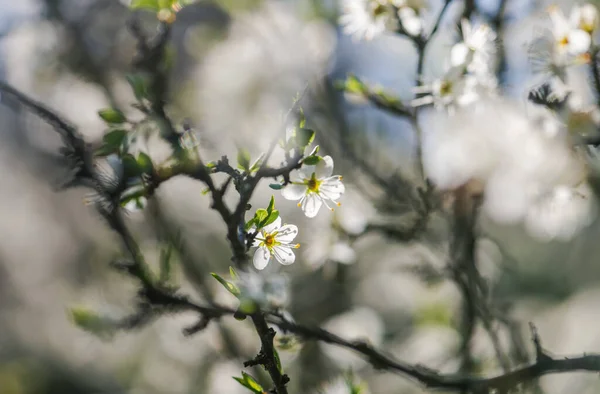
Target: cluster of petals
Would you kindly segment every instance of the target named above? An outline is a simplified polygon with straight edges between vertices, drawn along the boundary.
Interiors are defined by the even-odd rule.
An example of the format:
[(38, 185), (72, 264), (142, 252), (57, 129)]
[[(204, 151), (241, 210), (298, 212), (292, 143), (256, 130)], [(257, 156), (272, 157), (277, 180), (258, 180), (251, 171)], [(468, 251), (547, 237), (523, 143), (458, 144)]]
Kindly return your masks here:
[(343, 0), (342, 7), (342, 14), (339, 19), (339, 23), (343, 27), (343, 31), (357, 39), (361, 39), (370, 40), (386, 31), (403, 31), (412, 36), (417, 36), (422, 33), (423, 23), (420, 14), (421, 10), (425, 5), (425, 0)]
[(496, 34), (488, 25), (482, 24), (473, 27), (468, 20), (461, 20), (462, 40), (451, 48), (449, 61), (443, 76), (428, 84), (416, 87), (413, 91), (419, 96), (411, 102), (413, 106), (419, 106), (432, 104), (438, 109), (447, 109), (452, 112), (456, 107), (463, 107), (476, 101), (483, 95), (494, 92), (496, 85), (496, 79), (492, 68), (494, 59)]

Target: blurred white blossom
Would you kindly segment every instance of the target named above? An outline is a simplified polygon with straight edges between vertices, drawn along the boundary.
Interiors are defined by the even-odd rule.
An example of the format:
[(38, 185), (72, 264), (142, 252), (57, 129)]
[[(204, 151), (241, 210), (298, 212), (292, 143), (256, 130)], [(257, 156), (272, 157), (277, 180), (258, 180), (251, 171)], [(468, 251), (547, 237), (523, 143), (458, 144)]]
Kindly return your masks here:
[(295, 255), (292, 249), (297, 249), (300, 245), (291, 243), (299, 232), (297, 226), (289, 224), (283, 225), (280, 216), (274, 222), (260, 229), (254, 241), (253, 246), (257, 248), (254, 254), (253, 263), (256, 269), (263, 270), (268, 264), (273, 256), (280, 263), (284, 265), (289, 265), (295, 262)]
[(467, 106), (475, 102), (484, 96), (494, 93), (497, 83), (494, 71), (494, 58), (496, 46), (496, 34), (488, 25), (482, 24), (473, 27), (467, 20), (462, 20), (462, 40), (451, 48), (444, 75), (430, 83), (414, 88), (414, 92), (419, 96), (411, 102), (413, 106), (419, 106), (433, 104), (436, 109), (447, 109), (450, 113), (454, 112), (455, 108)]
[[(548, 116), (529, 118), (514, 105), (500, 100), (492, 100), (481, 105), (476, 111), (462, 110), (452, 117), (440, 115), (439, 122), (424, 139), (424, 165), (429, 178), (441, 189), (454, 189), (472, 180), (482, 182), (484, 186), (484, 211), (494, 220), (501, 223), (516, 223), (525, 221), (526, 227), (533, 236), (547, 238), (566, 238), (590, 223), (595, 201), (584, 182), (587, 175), (585, 163), (570, 144), (564, 127), (554, 119)], [(569, 195), (573, 210), (568, 213), (562, 208), (563, 215), (556, 213), (556, 207)]]
[(575, 5), (567, 17), (558, 6), (554, 5), (548, 8), (548, 12), (551, 23), (550, 31), (545, 31), (533, 41), (530, 50), (530, 55), (535, 71), (556, 75), (564, 81), (566, 77), (566, 67), (590, 62), (590, 49), (594, 32), (597, 26), (598, 17), (596, 8), (588, 3), (582, 6)]
[(325, 156), (315, 165), (304, 165), (295, 173), (290, 177), (291, 183), (282, 190), (282, 196), (289, 200), (300, 200), (297, 206), (301, 207), (307, 217), (312, 218), (317, 215), (322, 205), (333, 211), (333, 207), (328, 204), (328, 201), (336, 205), (341, 205), (337, 201), (345, 191), (345, 186), (341, 181), (343, 176), (337, 175), (332, 175), (333, 171), (333, 159), (329, 156)]
[(342, 14), (339, 19), (340, 26), (342, 25), (344, 33), (351, 35), (356, 39), (363, 39), (370, 40), (387, 30), (394, 30), (397, 25), (395, 10), (390, 0), (343, 0), (342, 5)]

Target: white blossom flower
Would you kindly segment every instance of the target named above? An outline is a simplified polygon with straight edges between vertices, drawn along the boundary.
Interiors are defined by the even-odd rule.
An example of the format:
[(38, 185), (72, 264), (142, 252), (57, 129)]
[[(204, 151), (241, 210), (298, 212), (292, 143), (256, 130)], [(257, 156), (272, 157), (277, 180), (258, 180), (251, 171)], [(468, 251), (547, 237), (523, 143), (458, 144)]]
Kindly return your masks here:
[(476, 75), (488, 73), (492, 72), (492, 64), (496, 49), (495, 41), (497, 36), (491, 27), (485, 24), (480, 24), (474, 27), (467, 19), (463, 19), (461, 23), (463, 40), (452, 47), (451, 52), (451, 66), (458, 66), (463, 65), (467, 71)]
[(312, 218), (317, 215), (322, 205), (325, 205), (328, 209), (333, 210), (328, 201), (338, 206), (342, 204), (337, 201), (345, 191), (345, 187), (342, 181), (342, 176), (338, 175), (332, 175), (334, 165), (331, 156), (325, 156), (315, 165), (304, 165), (291, 179), (291, 184), (285, 187), (282, 191), (282, 196), (289, 200), (300, 200), (297, 206), (301, 207), (307, 217)]
[(424, 95), (413, 100), (411, 103), (414, 107), (433, 104), (436, 109), (447, 109), (451, 110), (455, 107), (461, 107), (472, 103), (478, 99), (477, 85), (477, 81), (475, 77), (464, 74), (465, 70), (463, 65), (450, 68), (443, 77), (435, 80), (430, 84), (420, 86), (413, 89), (416, 94)]
[(388, 30), (394, 29), (396, 24), (395, 8), (389, 0), (344, 0), (342, 7), (342, 14), (339, 19), (339, 23), (342, 25), (344, 33), (351, 35), (356, 39), (363, 39), (370, 40)]
[(297, 249), (300, 245), (291, 243), (298, 234), (298, 228), (294, 225), (283, 225), (279, 216), (274, 222), (260, 229), (254, 241), (253, 246), (259, 248), (254, 252), (253, 263), (256, 269), (263, 270), (268, 264), (273, 256), (280, 263), (284, 265), (289, 265), (295, 262), (295, 255), (292, 249)]
[(565, 70), (568, 66), (586, 63), (590, 61), (590, 55), (589, 51), (592, 43), (592, 33), (595, 29), (597, 19), (596, 10), (587, 6), (574, 8), (568, 18), (557, 6), (551, 6), (548, 11), (551, 22), (550, 32), (545, 32), (533, 41), (530, 50), (530, 58), (535, 71), (547, 73), (558, 76), (565, 81)]
[(597, 8), (591, 4), (587, 3), (582, 5), (574, 7), (571, 14), (571, 19), (575, 24), (578, 28), (586, 32), (591, 35), (595, 32), (598, 26), (599, 19), (598, 12)]

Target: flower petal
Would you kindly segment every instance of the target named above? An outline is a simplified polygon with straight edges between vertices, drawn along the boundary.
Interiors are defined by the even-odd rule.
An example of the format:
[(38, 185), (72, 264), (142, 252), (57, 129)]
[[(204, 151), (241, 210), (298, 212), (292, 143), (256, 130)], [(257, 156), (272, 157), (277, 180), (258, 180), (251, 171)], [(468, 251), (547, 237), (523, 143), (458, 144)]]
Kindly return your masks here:
[(310, 193), (303, 199), (301, 207), (307, 217), (311, 218), (315, 217), (320, 209), (323, 202), (322, 201), (321, 197), (313, 193)]
[(334, 164), (332, 158), (328, 155), (322, 158), (316, 166), (315, 170), (316, 178), (319, 179), (330, 177), (332, 175), (333, 171)]
[(303, 165), (298, 171), (298, 177), (300, 181), (307, 180), (311, 178), (313, 173), (317, 170), (315, 165)]
[(273, 249), (274, 255), (277, 261), (283, 265), (289, 265), (295, 262), (295, 255), (292, 250), (291, 248), (283, 246), (275, 246)]
[(326, 178), (320, 186), (319, 191), (323, 196), (331, 200), (338, 200), (345, 191), (345, 186), (341, 181), (339, 176), (334, 176), (332, 177)]
[(267, 234), (271, 233), (275, 231), (281, 227), (281, 217), (277, 217), (274, 222), (268, 225), (263, 228), (263, 232), (267, 233)]
[(291, 243), (297, 235), (298, 233), (298, 229), (296, 225), (283, 225), (279, 230), (276, 236), (275, 235), (275, 240), (283, 244)]
[(254, 267), (258, 270), (262, 270), (266, 267), (269, 262), (271, 258), (270, 252), (269, 252), (268, 248), (264, 247), (259, 247), (255, 252), (253, 258), (253, 263)]
[(569, 44), (568, 48), (570, 53), (574, 55), (579, 55), (585, 53), (590, 49), (591, 43), (591, 38), (589, 34), (582, 30), (577, 29), (570, 32), (568, 36)]
[(281, 191), (281, 193), (284, 198), (288, 200), (298, 200), (302, 198), (306, 193), (307, 191), (307, 186), (305, 185), (291, 184), (284, 187)]

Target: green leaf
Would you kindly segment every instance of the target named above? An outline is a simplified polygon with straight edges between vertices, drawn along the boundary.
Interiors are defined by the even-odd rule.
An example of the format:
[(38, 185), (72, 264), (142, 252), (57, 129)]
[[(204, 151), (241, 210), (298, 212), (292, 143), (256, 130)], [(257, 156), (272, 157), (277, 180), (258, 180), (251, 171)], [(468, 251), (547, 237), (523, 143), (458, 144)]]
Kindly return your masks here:
[(231, 279), (235, 281), (236, 280), (239, 278), (237, 273), (234, 268), (230, 266), (229, 269)]
[(116, 146), (103, 144), (103, 145), (94, 151), (94, 155), (97, 156), (104, 157), (102, 156), (107, 156), (114, 153), (117, 153), (120, 147)]
[(129, 178), (130, 177), (134, 177), (140, 175), (140, 170), (139, 165), (135, 158), (130, 154), (126, 154), (122, 156), (122, 159), (125, 177)]
[(298, 127), (300, 128), (304, 128), (306, 123), (306, 118), (304, 112), (302, 108), (300, 108), (299, 113), (299, 120)]
[(227, 290), (236, 297), (239, 298), (240, 296), (240, 291), (238, 287), (234, 284), (230, 282), (227, 281), (217, 274), (215, 273), (211, 273), (212, 276), (223, 285), (226, 289)]
[(263, 227), (268, 225), (274, 222), (279, 216), (279, 211), (277, 210), (273, 210), (261, 225), (261, 227)]
[(256, 218), (254, 217), (248, 221), (245, 225), (244, 227), (245, 231), (248, 231), (252, 226), (256, 224)]
[(275, 349), (273, 349), (274, 354), (274, 358), (278, 369), (281, 374), (283, 374), (283, 371), (279, 355), (277, 350)]
[(258, 307), (255, 301), (249, 298), (241, 298), (239, 307), (238, 308), (239, 311), (246, 315), (250, 315), (256, 312), (258, 308)]
[(242, 371), (242, 375), (244, 379), (248, 386), (247, 387), (254, 391), (254, 392), (258, 394), (263, 394), (264, 390), (260, 384), (250, 375)]
[(269, 214), (266, 209), (262, 209), (262, 208), (257, 210), (254, 217), (255, 221), (257, 227), (262, 227), (262, 222), (266, 220), (268, 218)]
[(158, 0), (132, 0), (130, 7), (132, 9), (147, 9), (158, 12), (157, 11), (159, 10)]
[(153, 164), (150, 157), (145, 153), (144, 152), (140, 152), (137, 159), (138, 168), (141, 173), (150, 174), (153, 172)]
[(258, 170), (262, 164), (265, 154), (266, 153), (262, 153), (259, 157), (252, 165), (250, 169), (250, 172), (253, 172)]
[(125, 122), (126, 118), (124, 114), (120, 111), (116, 109), (103, 109), (98, 111), (98, 115), (106, 122), (110, 124), (120, 124)]
[(303, 161), (303, 164), (310, 165), (314, 165), (318, 164), (321, 159), (321, 157), (319, 156), (308, 156), (310, 157), (306, 157)]
[(115, 129), (110, 131), (103, 136), (103, 145), (118, 149), (122, 144), (127, 135), (127, 131), (123, 129)]
[(274, 184), (269, 184), (269, 187), (274, 190), (281, 190), (283, 187), (283, 185), (276, 183), (272, 183)]
[(318, 151), (319, 153), (320, 148), (319, 144), (318, 146), (317, 144), (313, 149), (308, 156), (313, 156), (317, 155)]
[(73, 307), (68, 310), (71, 319), (77, 327), (100, 337), (110, 337), (115, 332), (115, 328), (112, 324), (92, 310), (85, 307)]
[(268, 206), (267, 208), (267, 212), (270, 214), (273, 211), (275, 203), (274, 196), (272, 195)]
[(250, 171), (250, 159), (251, 161), (250, 153), (244, 148), (240, 148), (237, 155), (238, 167), (239, 168), (243, 170)]
[(262, 387), (253, 377), (249, 375), (244, 372), (242, 372), (242, 377), (233, 377), (236, 381), (246, 388), (247, 388), (255, 394), (261, 394), (265, 393), (265, 391)]
[(137, 100), (140, 101), (147, 96), (147, 90), (146, 81), (144, 77), (138, 74), (130, 74), (125, 77), (131, 87), (134, 94)]
[(296, 143), (300, 148), (304, 148), (313, 142), (316, 134), (314, 130), (303, 128), (299, 128), (296, 132), (295, 139)]

